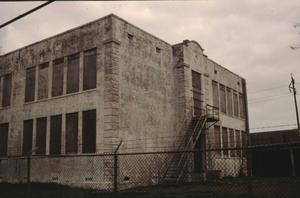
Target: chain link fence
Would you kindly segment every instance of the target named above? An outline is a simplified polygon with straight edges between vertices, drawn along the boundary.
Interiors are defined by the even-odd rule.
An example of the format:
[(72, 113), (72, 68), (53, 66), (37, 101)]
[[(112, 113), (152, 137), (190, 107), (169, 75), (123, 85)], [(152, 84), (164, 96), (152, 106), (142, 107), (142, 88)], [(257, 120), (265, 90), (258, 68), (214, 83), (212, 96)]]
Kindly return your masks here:
[(122, 191), (130, 189), (138, 190), (138, 187), (157, 186), (174, 186), (178, 189), (186, 184), (191, 182), (195, 187), (194, 191), (203, 194), (208, 194), (214, 196), (242, 196), (247, 195), (255, 197), (300, 197), (299, 147), (292, 145), (286, 146), (274, 147), (268, 146), (252, 148), (241, 148), (205, 150), (133, 153), (121, 153), (113, 154), (42, 156), (14, 157), (4, 158), (0, 159), (0, 181), (12, 183), (49, 183), (60, 184), (73, 187), (77, 189), (90, 189), (98, 191)]

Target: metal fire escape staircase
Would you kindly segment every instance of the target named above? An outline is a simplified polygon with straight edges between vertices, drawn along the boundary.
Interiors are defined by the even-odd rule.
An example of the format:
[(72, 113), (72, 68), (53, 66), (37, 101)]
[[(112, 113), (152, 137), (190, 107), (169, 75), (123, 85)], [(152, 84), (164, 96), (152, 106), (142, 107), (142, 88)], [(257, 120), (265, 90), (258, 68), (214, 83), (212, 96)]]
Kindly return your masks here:
[(200, 136), (210, 127), (214, 125), (215, 123), (219, 121), (219, 109), (210, 105), (206, 105), (206, 108), (202, 116), (194, 116), (186, 128), (186, 132), (179, 144), (178, 150), (173, 156), (169, 162), (169, 164), (162, 178), (161, 183), (164, 184), (169, 184), (178, 183), (186, 180), (186, 176), (189, 170), (188, 166), (191, 161), (191, 157), (193, 156), (191, 152), (183, 152), (185, 151), (189, 151), (194, 149)]

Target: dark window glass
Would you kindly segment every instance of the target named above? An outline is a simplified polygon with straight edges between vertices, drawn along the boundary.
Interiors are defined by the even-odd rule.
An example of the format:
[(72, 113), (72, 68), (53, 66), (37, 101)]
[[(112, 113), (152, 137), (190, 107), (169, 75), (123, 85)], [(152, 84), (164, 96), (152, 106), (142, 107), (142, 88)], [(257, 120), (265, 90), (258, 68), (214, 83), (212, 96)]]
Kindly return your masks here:
[[(235, 148), (234, 132), (234, 130), (233, 129), (229, 129), (229, 134), (230, 144), (230, 148), (233, 148), (231, 149)], [(236, 150), (231, 150), (230, 153), (231, 157), (235, 157), (236, 153)]]
[(3, 76), (3, 84), (2, 105), (3, 107), (10, 106), (11, 96), (12, 80), (12, 75), (10, 74)]
[(229, 116), (232, 116), (233, 114), (233, 107), (232, 103), (233, 101), (232, 94), (232, 90), (229, 88), (225, 89), (228, 91), (226, 93), (227, 97), (227, 101), (226, 99), (227, 103), (227, 112)]
[(78, 149), (78, 113), (68, 113), (70, 114), (66, 114), (66, 153), (77, 153)]
[(222, 135), (223, 149), (224, 149), (223, 152), (224, 155), (228, 155), (228, 134), (227, 129), (226, 127), (222, 127)]
[(4, 124), (0, 124), (0, 155), (1, 157), (6, 156), (7, 156), (7, 152), (8, 140), (8, 134), (9, 124), (7, 123), (2, 123)]
[(23, 138), (22, 153), (23, 155), (27, 155), (32, 152), (32, 139), (33, 125), (33, 121), (32, 119), (30, 120), (25, 120), (23, 124)]
[(49, 63), (45, 63), (40, 65), (39, 64), (38, 79), (38, 99), (41, 99), (48, 98), (48, 75), (49, 67)]
[[(215, 143), (212, 145), (214, 145), (213, 148), (215, 149), (221, 149), (221, 141), (220, 137), (221, 139), (220, 132), (220, 126), (215, 125), (214, 128), (214, 135), (215, 141), (214, 139)], [(218, 154), (220, 155), (221, 151), (220, 153), (220, 150), (218, 150), (217, 153)]]
[(79, 90), (79, 54), (75, 54), (68, 57), (67, 75), (67, 93), (71, 93), (78, 92)]
[(97, 76), (96, 65), (96, 57), (97, 59), (96, 53), (96, 49), (92, 49), (94, 50), (91, 50), (84, 52), (84, 62), (83, 79), (83, 90), (92, 89), (92, 88), (96, 88), (96, 80)]
[(61, 154), (61, 143), (62, 125), (62, 117), (61, 115), (57, 115), (55, 116), (51, 116), (50, 125), (50, 154)]
[(96, 151), (96, 110), (92, 110), (88, 111), (84, 111), (83, 114), (83, 120), (82, 125), (83, 123), (82, 130), (82, 152), (85, 153), (95, 153)]
[(47, 118), (45, 117), (41, 118), (38, 118), (36, 121), (36, 154), (39, 155), (45, 155), (46, 153), (46, 140), (47, 122)]
[(52, 97), (59, 96), (63, 94), (63, 86), (64, 68), (64, 59), (62, 58), (60, 59), (56, 59), (58, 60), (53, 61), (52, 80)]
[(245, 118), (245, 109), (244, 98), (242, 94), (239, 95), (240, 109), (240, 116), (241, 118)]
[(220, 106), (221, 112), (226, 113), (226, 99), (225, 86), (221, 84), (220, 85)]
[(26, 77), (25, 94), (25, 102), (34, 101), (35, 97), (35, 67), (31, 68), (30, 68), (26, 70)]
[(234, 116), (238, 117), (239, 116), (238, 101), (238, 96), (236, 92), (234, 92), (233, 95), (234, 111)]
[(213, 106), (215, 107), (219, 107), (219, 98), (218, 87), (218, 83), (214, 81), (212, 81), (213, 96)]
[[(242, 133), (238, 130), (235, 130), (236, 136), (236, 147), (239, 148), (241, 148), (242, 147), (241, 142), (241, 134), (239, 133)], [(241, 150), (239, 149), (237, 151), (237, 156), (241, 157)]]

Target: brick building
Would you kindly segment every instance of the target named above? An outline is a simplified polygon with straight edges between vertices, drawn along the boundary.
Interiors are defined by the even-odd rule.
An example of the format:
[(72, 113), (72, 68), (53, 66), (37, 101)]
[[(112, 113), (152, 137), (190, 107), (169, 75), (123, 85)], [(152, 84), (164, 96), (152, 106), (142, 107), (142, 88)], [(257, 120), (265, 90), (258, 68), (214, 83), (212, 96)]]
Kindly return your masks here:
[[(20, 155), (49, 156), (112, 153), (122, 139), (122, 143), (119, 152), (145, 152), (201, 148), (213, 149), (245, 146), (248, 130), (246, 84), (244, 79), (209, 59), (203, 52), (203, 48), (195, 41), (186, 40), (180, 43), (172, 45), (146, 32), (114, 15), (109, 15), (100, 19), (51, 37), (14, 51), (0, 56), (0, 153), (3, 158)], [(232, 166), (232, 162), (238, 162), (244, 160), (240, 152), (224, 151), (219, 153), (212, 159), (208, 156), (195, 156), (194, 169), (198, 171), (221, 169), (216, 162), (218, 158), (227, 160), (228, 166)], [(39, 174), (31, 176), (34, 181), (50, 182), (54, 174), (53, 166), (58, 167), (69, 166), (71, 162), (60, 158), (54, 162), (49, 162), (47, 157), (43, 163), (36, 163), (34, 168), (40, 169)], [(25, 178), (19, 175), (5, 175), (7, 164), (2, 166), (1, 179), (9, 181), (19, 181)], [(78, 169), (71, 174), (77, 175), (80, 169), (87, 169), (88, 164), (78, 158)], [(105, 181), (105, 161), (99, 173)], [(192, 128), (198, 139), (189, 142)], [(222, 175), (235, 175), (238, 173), (229, 173), (223, 170)], [(208, 165), (204, 165), (203, 160), (209, 161)], [(94, 170), (90, 174), (96, 174)]]

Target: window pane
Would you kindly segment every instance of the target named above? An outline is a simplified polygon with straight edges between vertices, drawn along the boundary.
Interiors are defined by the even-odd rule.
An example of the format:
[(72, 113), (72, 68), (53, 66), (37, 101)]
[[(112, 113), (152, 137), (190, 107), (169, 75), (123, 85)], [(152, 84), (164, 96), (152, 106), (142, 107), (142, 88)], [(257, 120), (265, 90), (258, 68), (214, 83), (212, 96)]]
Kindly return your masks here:
[(236, 92), (234, 92), (233, 95), (234, 109), (234, 116), (238, 117), (239, 113), (238, 104), (238, 96)]
[(2, 105), (3, 107), (8, 106), (10, 106), (11, 96), (12, 80), (12, 75), (10, 74), (6, 75), (5, 75), (3, 79), (3, 84)]
[(48, 98), (48, 77), (49, 63), (46, 63), (39, 65), (38, 80), (38, 99), (41, 99)]
[(245, 118), (245, 111), (244, 98), (242, 94), (239, 95), (240, 109), (240, 116), (241, 118)]
[[(233, 129), (229, 129), (229, 134), (230, 144), (230, 148), (235, 148), (234, 132), (234, 130)], [(231, 150), (230, 153), (231, 156), (234, 157), (235, 157), (236, 153), (236, 150)]]
[[(238, 130), (235, 131), (236, 135), (236, 146), (237, 148), (241, 148), (242, 147), (241, 142), (241, 138), (240, 131)], [(237, 150), (237, 156), (241, 157), (241, 150), (239, 150), (241, 149)]]
[(79, 54), (75, 54), (68, 57), (67, 75), (67, 93), (71, 93), (78, 92), (79, 90)]
[(213, 106), (218, 107), (219, 107), (219, 100), (218, 87), (218, 83), (214, 81), (212, 81), (213, 95)]
[(96, 152), (96, 110), (92, 110), (88, 111), (84, 111), (83, 113), (83, 117), (82, 136), (82, 152), (85, 153), (92, 153)]
[(61, 154), (61, 141), (62, 123), (62, 116), (60, 115), (56, 115), (58, 116), (51, 116), (50, 133), (50, 154)]
[(30, 68), (26, 70), (26, 77), (25, 94), (25, 102), (34, 101), (35, 95), (35, 67), (31, 68)]
[(9, 124), (7, 123), (2, 123), (4, 124), (0, 124), (0, 156), (7, 156), (7, 152), (8, 140), (8, 134)]
[(39, 155), (45, 155), (46, 153), (46, 138), (47, 122), (47, 118), (45, 117), (43, 118), (38, 118), (36, 121), (36, 154)]
[(32, 119), (30, 120), (25, 120), (23, 124), (23, 139), (22, 154), (24, 155), (28, 155), (32, 150), (32, 137), (33, 125), (33, 121)]
[(225, 86), (220, 84), (220, 102), (221, 112), (226, 113), (226, 101), (225, 90)]
[(52, 80), (52, 97), (59, 96), (63, 94), (63, 85), (64, 67), (64, 59), (62, 58), (54, 61), (53, 62)]
[(201, 74), (197, 72), (193, 71), (192, 72), (192, 84), (193, 88), (195, 88), (201, 90)]
[(78, 147), (77, 148), (78, 142), (78, 113), (69, 113), (71, 114), (66, 114), (66, 153), (77, 153)]
[[(221, 142), (220, 137), (221, 139), (220, 132), (220, 126), (215, 125), (214, 128), (214, 136), (215, 140), (214, 140), (215, 142), (213, 148), (218, 149), (221, 149)], [(217, 153), (218, 154), (220, 155), (221, 151), (220, 153), (220, 150), (218, 150)]]
[(96, 73), (97, 75), (96, 66), (96, 49), (92, 49), (94, 50), (91, 50), (84, 52), (84, 63), (83, 80), (83, 90), (92, 89), (92, 88), (96, 88)]
[(223, 151), (224, 156), (225, 155), (228, 155), (228, 150), (225, 150), (228, 149), (228, 134), (227, 129), (226, 127), (222, 127), (222, 135), (223, 149), (226, 149)]
[(227, 111), (228, 115), (232, 116), (233, 114), (232, 98), (232, 92), (230, 88), (227, 88), (227, 93), (226, 91), (227, 99)]

